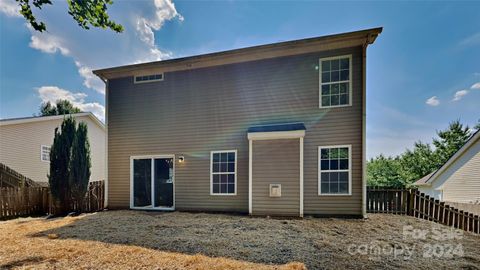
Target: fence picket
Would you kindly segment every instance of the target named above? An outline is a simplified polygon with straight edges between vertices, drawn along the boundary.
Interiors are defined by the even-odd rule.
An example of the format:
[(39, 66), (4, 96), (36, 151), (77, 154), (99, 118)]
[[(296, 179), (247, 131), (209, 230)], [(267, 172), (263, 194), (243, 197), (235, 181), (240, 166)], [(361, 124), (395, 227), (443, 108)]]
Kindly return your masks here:
[[(406, 215), (412, 216), (421, 219), (427, 220), (474, 233), (480, 234), (480, 216), (457, 209), (446, 204), (414, 189), (397, 189), (375, 188), (368, 187), (367, 190), (367, 213), (382, 213)], [(95, 201), (97, 208), (103, 205), (103, 190), (104, 186), (97, 186), (92, 186), (92, 197), (102, 198)], [(101, 196), (96, 192), (102, 191)]]
[[(48, 213), (53, 214), (57, 213), (55, 203), (51, 196), (50, 189), (45, 187), (34, 187), (8, 188), (2, 187), (0, 190), (0, 219), (12, 218), (21, 216), (34, 215), (43, 215)], [(75, 211), (92, 212), (102, 210), (104, 205), (103, 203), (104, 181), (89, 182), (88, 191), (85, 198), (82, 203), (72, 205)]]

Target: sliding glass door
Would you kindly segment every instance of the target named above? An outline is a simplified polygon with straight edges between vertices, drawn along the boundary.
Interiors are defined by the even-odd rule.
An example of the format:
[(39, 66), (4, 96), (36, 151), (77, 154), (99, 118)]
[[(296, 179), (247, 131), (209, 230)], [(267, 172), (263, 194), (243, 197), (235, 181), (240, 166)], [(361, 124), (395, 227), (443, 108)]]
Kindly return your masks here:
[(150, 209), (174, 209), (174, 159), (173, 155), (163, 156), (151, 156), (131, 157), (131, 208)]

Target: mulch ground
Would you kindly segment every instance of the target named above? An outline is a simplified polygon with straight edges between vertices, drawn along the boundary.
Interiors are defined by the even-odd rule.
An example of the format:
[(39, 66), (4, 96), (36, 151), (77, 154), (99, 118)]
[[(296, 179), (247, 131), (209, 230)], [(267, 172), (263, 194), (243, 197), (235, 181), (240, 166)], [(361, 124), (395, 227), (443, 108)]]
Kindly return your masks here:
[(39, 269), (238, 269), (339, 269), (347, 268), (366, 269), (404, 268), (431, 269), (480, 269), (480, 236), (465, 232), (451, 230), (447, 227), (410, 217), (381, 214), (369, 215), (368, 220), (331, 218), (282, 219), (257, 218), (231, 215), (175, 212), (169, 213), (126, 211), (107, 211), (79, 216), (52, 219), (36, 218), (22, 218), (0, 222), (0, 268)]

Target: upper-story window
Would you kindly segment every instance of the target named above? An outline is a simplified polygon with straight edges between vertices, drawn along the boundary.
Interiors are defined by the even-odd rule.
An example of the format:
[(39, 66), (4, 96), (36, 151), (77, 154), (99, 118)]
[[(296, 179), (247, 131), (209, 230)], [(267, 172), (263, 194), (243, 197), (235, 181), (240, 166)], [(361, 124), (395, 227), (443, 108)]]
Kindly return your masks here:
[(51, 147), (46, 145), (41, 145), (41, 161), (49, 162), (50, 160), (50, 153)]
[(325, 58), (320, 59), (320, 101), (320, 108), (330, 107), (345, 106), (351, 105), (351, 99), (352, 89), (351, 85), (352, 67), (352, 60), (351, 55), (342, 56)]

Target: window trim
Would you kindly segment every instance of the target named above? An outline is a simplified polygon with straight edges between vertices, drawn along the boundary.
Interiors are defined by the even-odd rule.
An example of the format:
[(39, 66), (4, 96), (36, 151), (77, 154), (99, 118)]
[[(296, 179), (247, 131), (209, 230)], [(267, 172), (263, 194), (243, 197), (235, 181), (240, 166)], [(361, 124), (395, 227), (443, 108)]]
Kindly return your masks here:
[[(211, 151), (210, 154), (210, 170), (209, 168), (210, 174), (210, 195), (213, 196), (236, 196), (237, 194), (237, 160), (238, 156), (236, 148), (235, 150), (221, 150)], [(234, 182), (234, 193), (213, 193), (213, 174), (214, 176), (213, 167), (213, 154), (222, 153), (230, 153), (232, 152), (236, 153), (235, 154), (235, 161)]]
[[(353, 145), (350, 144), (346, 145), (334, 145), (322, 146), (318, 146), (318, 161), (317, 165), (318, 175), (318, 196), (351, 196), (352, 194), (352, 146)], [(349, 175), (348, 178), (348, 193), (339, 193), (333, 194), (322, 193), (321, 190), (321, 172), (322, 174), (321, 165), (321, 150), (324, 149), (330, 149), (333, 148), (348, 148), (349, 153), (348, 156), (349, 161), (348, 162), (349, 169), (348, 170)], [(330, 172), (333, 171), (337, 171), (335, 170), (329, 170)], [(326, 172), (328, 171), (323, 171)]]
[(40, 159), (42, 162), (46, 162), (50, 163), (50, 157), (49, 158), (48, 160), (44, 160), (43, 157), (43, 149), (44, 147), (48, 147), (49, 149), (49, 156), (50, 156), (51, 146), (45, 145), (41, 145), (40, 150)]
[[(133, 76), (133, 80), (134, 84), (138, 84), (147, 83), (163, 81), (165, 76), (163, 72), (159, 73), (151, 74), (135, 75)], [(150, 76), (152, 75), (161, 75), (162, 77), (161, 79), (157, 79), (141, 81), (137, 81), (137, 77)]]
[[(345, 107), (352, 106), (352, 98), (353, 100), (352, 91), (352, 76), (353, 72), (352, 59), (352, 54), (347, 54), (349, 55), (344, 55), (336, 56), (321, 58), (319, 60), (319, 108), (323, 109), (328, 108), (332, 108)], [(322, 106), (322, 85), (325, 84), (331, 84), (331, 82), (329, 83), (322, 83), (322, 61), (341, 59), (342, 58), (349, 58), (349, 81), (348, 79), (349, 87), (349, 103), (347, 104), (338, 105)], [(348, 81), (337, 81), (339, 82), (334, 82), (337, 83), (346, 82)]]

